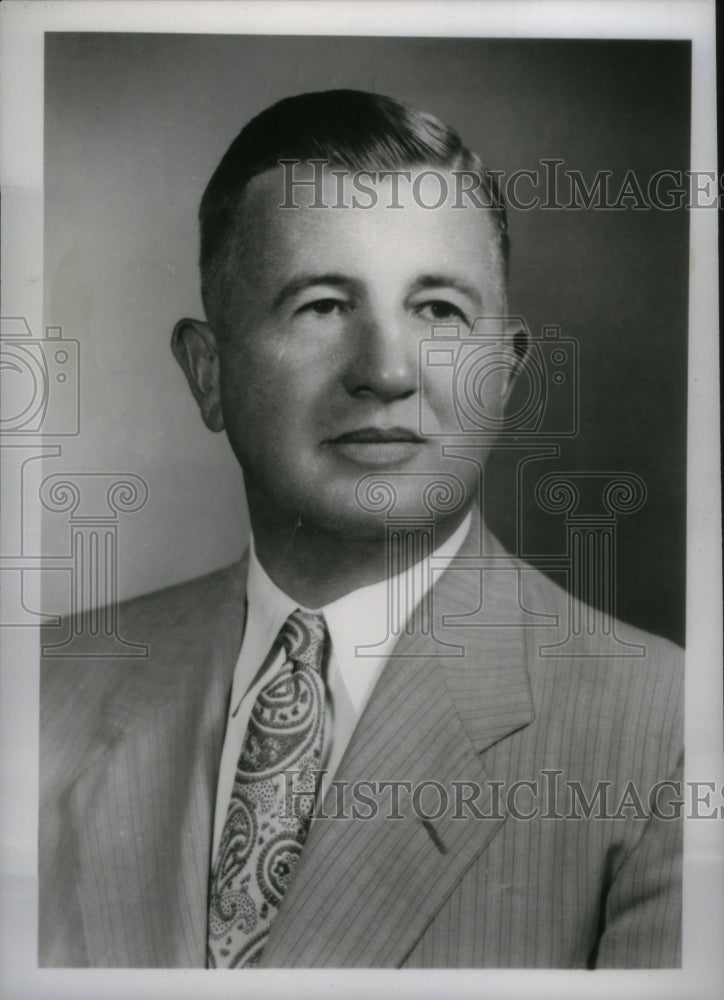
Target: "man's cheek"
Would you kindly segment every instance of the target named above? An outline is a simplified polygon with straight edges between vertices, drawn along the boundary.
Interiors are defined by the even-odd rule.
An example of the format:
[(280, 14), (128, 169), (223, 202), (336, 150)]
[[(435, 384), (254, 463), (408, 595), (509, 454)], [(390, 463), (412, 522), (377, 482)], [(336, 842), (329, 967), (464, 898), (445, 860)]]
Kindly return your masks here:
[[(440, 432), (454, 432), (457, 428), (457, 419), (449, 380), (444, 380), (440, 378), (431, 378), (423, 388), (421, 399), (421, 421), (423, 425), (431, 420), (436, 424)], [(424, 426), (420, 429), (425, 430)]]

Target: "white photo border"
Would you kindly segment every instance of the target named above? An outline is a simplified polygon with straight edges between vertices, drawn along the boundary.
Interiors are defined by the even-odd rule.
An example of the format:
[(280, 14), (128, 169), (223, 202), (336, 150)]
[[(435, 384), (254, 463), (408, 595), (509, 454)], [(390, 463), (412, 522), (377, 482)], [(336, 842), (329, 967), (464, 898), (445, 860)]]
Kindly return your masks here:
[[(34, 329), (43, 328), (43, 35), (49, 31), (97, 31), (182, 33), (464, 36), (499, 38), (648, 38), (692, 40), (692, 171), (717, 171), (714, 6), (706, 0), (579, 2), (495, 0), (488, 2), (341, 2), (194, 2), (24, 2), (2, 4), (0, 48), (3, 69), (0, 161), (2, 165), (2, 314), (26, 316)], [(0, 992), (5, 997), (76, 998), (238, 996), (239, 973), (217, 972), (212, 979), (202, 970), (52, 970), (36, 968), (38, 695), (37, 638), (32, 629), (9, 629), (0, 634), (0, 759), (2, 794), (0, 817), (0, 876), (2, 880), (0, 956)], [(724, 975), (724, 881), (723, 820), (687, 820), (685, 831), (684, 964), (682, 971), (589, 972), (541, 970), (303, 971), (246, 971), (245, 989), (254, 997), (317, 997), (426, 996), (565, 997), (649, 996), (677, 1000), (686, 992), (702, 999), (719, 996)], [(687, 588), (686, 780), (722, 784), (721, 563), (718, 404), (717, 212), (704, 208), (691, 210), (689, 341)], [(39, 538), (40, 515), (25, 528)]]

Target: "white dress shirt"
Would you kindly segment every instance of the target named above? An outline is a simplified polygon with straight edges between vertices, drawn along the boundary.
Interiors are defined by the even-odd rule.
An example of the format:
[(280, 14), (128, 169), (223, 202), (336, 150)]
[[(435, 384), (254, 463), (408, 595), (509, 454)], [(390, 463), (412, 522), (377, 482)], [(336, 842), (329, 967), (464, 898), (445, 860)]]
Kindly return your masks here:
[[(327, 772), (322, 778), (319, 794), (323, 796), (334, 774), (385, 663), (412, 613), (433, 582), (427, 561), (414, 564), (389, 582), (385, 579), (354, 591), (319, 609), (325, 616), (331, 642), (326, 678), (329, 699), (325, 724), (324, 746), (321, 765)], [(246, 627), (234, 674), (216, 796), (212, 861), (216, 855), (233, 786), (236, 768), (254, 702), (259, 692), (281, 668), (285, 653), (274, 645), (284, 620), (300, 606), (272, 582), (258, 561), (252, 539), (246, 595), (247, 604)], [(450, 538), (433, 553), (432, 562), (436, 575), (441, 573), (458, 552), (470, 528), (471, 518), (470, 513)], [(388, 629), (388, 588), (399, 586), (399, 593), (416, 596), (407, 605), (395, 630)]]

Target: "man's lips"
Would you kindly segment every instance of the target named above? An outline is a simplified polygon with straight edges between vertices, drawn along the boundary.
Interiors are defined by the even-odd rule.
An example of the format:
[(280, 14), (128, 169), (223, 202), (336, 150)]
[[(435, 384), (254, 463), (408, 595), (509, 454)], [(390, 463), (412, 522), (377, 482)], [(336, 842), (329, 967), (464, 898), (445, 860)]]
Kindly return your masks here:
[(424, 443), (425, 439), (416, 432), (407, 428), (397, 427), (387, 428), (365, 427), (344, 432), (334, 437), (325, 440), (324, 444), (369, 444), (406, 443)]
[(373, 427), (363, 427), (343, 432), (324, 441), (324, 445), (331, 447), (336, 455), (364, 470), (395, 468), (414, 459), (426, 443), (426, 439), (410, 428), (396, 427), (387, 428)]

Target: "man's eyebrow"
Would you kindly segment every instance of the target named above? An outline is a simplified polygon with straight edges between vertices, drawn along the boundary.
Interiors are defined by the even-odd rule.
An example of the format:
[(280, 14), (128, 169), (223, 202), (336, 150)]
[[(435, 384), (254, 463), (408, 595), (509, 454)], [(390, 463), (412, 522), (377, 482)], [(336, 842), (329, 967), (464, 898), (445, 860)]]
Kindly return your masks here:
[(337, 273), (321, 273), (312, 272), (298, 276), (288, 282), (275, 297), (273, 301), (273, 308), (277, 308), (290, 298), (309, 287), (316, 285), (327, 285), (348, 288), (357, 286), (357, 282), (348, 276)]
[(421, 275), (412, 282), (410, 288), (410, 294), (418, 291), (446, 287), (454, 288), (466, 295), (477, 303), (482, 303), (481, 288), (453, 274), (440, 273)]

